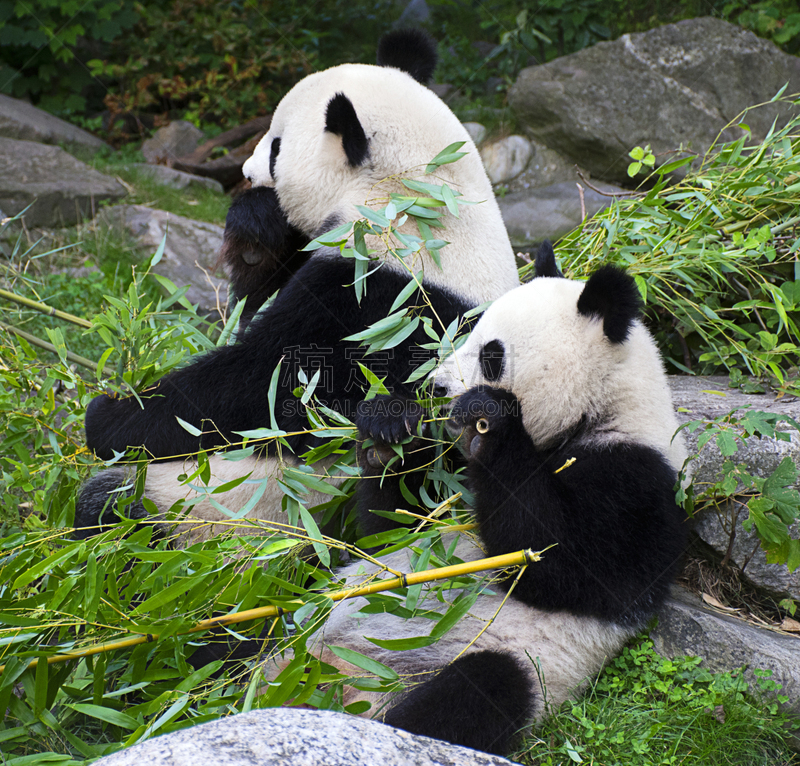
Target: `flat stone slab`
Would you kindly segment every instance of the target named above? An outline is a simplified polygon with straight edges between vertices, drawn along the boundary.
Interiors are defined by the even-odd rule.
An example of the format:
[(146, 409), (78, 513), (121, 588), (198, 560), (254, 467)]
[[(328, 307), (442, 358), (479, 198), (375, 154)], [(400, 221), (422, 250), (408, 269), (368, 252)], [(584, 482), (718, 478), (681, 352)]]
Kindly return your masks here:
[(657, 653), (670, 658), (683, 655), (702, 656), (704, 666), (714, 672), (729, 671), (746, 666), (745, 676), (751, 684), (751, 688), (757, 689), (753, 669), (772, 670), (772, 679), (783, 686), (779, 693), (789, 696), (786, 711), (800, 716), (800, 638), (756, 626), (734, 616), (719, 613), (703, 605), (699, 598), (674, 585), (671, 596), (658, 614), (659, 625), (651, 634)]
[(75, 224), (81, 220), (93, 218), (102, 201), (117, 201), (128, 193), (115, 179), (102, 174), (78, 160), (60, 147), (0, 137), (0, 209), (5, 217), (15, 215), (31, 205), (23, 217), (28, 227), (58, 228)]
[(140, 205), (118, 205), (102, 211), (99, 220), (103, 225), (125, 229), (136, 238), (141, 247), (151, 255), (156, 251), (166, 233), (166, 244), (162, 259), (154, 268), (154, 272), (169, 278), (179, 287), (190, 285), (186, 297), (191, 303), (199, 305), (201, 312), (208, 313), (216, 310), (218, 294), (221, 306), (227, 302), (228, 280), (215, 274), (215, 268), (224, 233), (223, 227)]
[(135, 170), (143, 176), (151, 179), (161, 185), (176, 189), (188, 189), (192, 187), (207, 188), (220, 193), (224, 192), (222, 184), (212, 178), (202, 177), (181, 171), (162, 165), (153, 165), (145, 163), (133, 163), (125, 167)]
[(0, 94), (0, 137), (57, 145), (61, 144), (73, 149), (77, 148), (94, 152), (107, 145), (105, 142), (82, 129), (24, 101)]
[(425, 737), (413, 735), (378, 722), (334, 712), (291, 708), (274, 708), (243, 713), (157, 737), (95, 761), (96, 766), (195, 766), (202, 764), (221, 766), (507, 766), (512, 763), (506, 759)]

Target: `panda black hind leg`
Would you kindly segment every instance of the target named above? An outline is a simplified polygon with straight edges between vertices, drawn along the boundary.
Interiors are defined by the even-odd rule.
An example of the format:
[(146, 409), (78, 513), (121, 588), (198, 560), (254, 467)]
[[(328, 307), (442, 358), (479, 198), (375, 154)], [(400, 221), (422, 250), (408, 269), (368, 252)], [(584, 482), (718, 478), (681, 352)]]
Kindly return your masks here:
[(101, 472), (87, 481), (81, 488), (76, 504), (74, 524), (75, 530), (74, 536), (78, 539), (84, 539), (104, 531), (123, 517), (131, 519), (143, 519), (149, 516), (140, 500), (128, 501), (134, 494), (133, 478), (127, 471), (119, 469), (110, 469)]
[(511, 752), (523, 727), (530, 720), (534, 704), (533, 685), (529, 676), (514, 657), (504, 653), (485, 650), (461, 657), (445, 667), (432, 679), (416, 687), (404, 695), (384, 716), (385, 723), (417, 735), (427, 736), (493, 754), (506, 755)]

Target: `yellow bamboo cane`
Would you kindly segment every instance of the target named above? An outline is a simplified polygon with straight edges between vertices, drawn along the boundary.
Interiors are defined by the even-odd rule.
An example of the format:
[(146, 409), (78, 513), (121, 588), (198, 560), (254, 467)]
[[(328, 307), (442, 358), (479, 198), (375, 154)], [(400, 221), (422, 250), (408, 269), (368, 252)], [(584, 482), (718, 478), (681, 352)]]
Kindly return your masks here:
[(91, 329), (92, 323), (85, 319), (56, 309), (46, 304), (24, 297), (0, 288), (0, 297), (31, 308), (41, 313), (56, 317), (87, 329)]
[[(334, 602), (407, 586), (494, 569), (532, 564), (541, 560), (541, 553), (526, 549), (517, 552), (415, 573), (410, 573), (333, 593), (328, 596)], [(201, 621), (192, 627), (175, 635), (190, 634), (221, 626), (268, 617), (275, 617), (301, 608), (306, 602), (299, 602), (286, 607), (266, 606)], [(160, 634), (148, 633), (126, 639), (100, 644), (45, 658), (49, 665), (156, 641)], [(37, 667), (40, 658), (33, 658), (27, 668)], [(0, 673), (4, 672), (6, 665), (1, 665)]]

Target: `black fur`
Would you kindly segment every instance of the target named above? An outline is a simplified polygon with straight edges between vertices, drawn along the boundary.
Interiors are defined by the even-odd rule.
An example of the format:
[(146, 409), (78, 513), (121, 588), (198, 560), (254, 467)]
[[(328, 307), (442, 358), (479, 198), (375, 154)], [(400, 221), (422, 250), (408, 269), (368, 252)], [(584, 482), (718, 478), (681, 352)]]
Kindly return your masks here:
[(270, 174), (273, 180), (276, 180), (275, 171), (275, 164), (280, 150), (281, 140), (280, 136), (273, 139), (270, 148), (269, 168)]
[(257, 187), (245, 191), (234, 200), (227, 214), (223, 245), (220, 252), (220, 261), (226, 265), (230, 277), (233, 298), (238, 302), (247, 296), (247, 304), (242, 316), (245, 325), (270, 296), (285, 285), (292, 276), (310, 257), (310, 253), (301, 250), (310, 241), (287, 221), (273, 188)]
[[(152, 457), (163, 458), (219, 447), (242, 439), (233, 432), (270, 425), (267, 388), (276, 365), (281, 364), (275, 410), (278, 426), (289, 432), (307, 429), (305, 409), (291, 391), (298, 385), (297, 372), (302, 368), (310, 378), (318, 368), (322, 373), (315, 393), (322, 402), (353, 420), (365, 389), (356, 364), (359, 360), (381, 377), (386, 376), (386, 386), (396, 395), (412, 397), (413, 391), (404, 382), (414, 368), (426, 360), (417, 346), (429, 342), (422, 326), (403, 343), (388, 352), (367, 357), (357, 343), (340, 340), (383, 318), (387, 308), (407, 283), (406, 277), (382, 268), (366, 279), (366, 293), (358, 304), (352, 284), (354, 280), (354, 264), (331, 251), (305, 263), (235, 345), (218, 348), (202, 356), (188, 366), (168, 374), (140, 396), (144, 409), (134, 397), (116, 399), (103, 395), (93, 399), (86, 412), (87, 445), (105, 460), (130, 447), (143, 447)], [(471, 306), (443, 289), (425, 287), (438, 316), (448, 325)], [(297, 455), (305, 446), (318, 444), (314, 436), (286, 437)], [(176, 416), (203, 430), (202, 437), (192, 436), (176, 421)], [(425, 305), (415, 292), (404, 305)]]
[[(359, 403), (355, 423), (363, 440), (358, 445), (357, 458), (363, 476), (356, 497), (360, 531), (364, 535), (376, 534), (399, 526), (397, 522), (370, 512), (375, 509), (392, 511), (407, 504), (400, 487), (401, 481), (412, 496), (418, 497), (425, 476), (424, 467), (432, 463), (436, 456), (436, 444), (429, 436), (428, 428), (421, 428), (419, 424), (424, 412), (416, 401), (396, 396), (382, 396)], [(403, 444), (403, 456), (400, 460), (390, 445), (400, 443), (409, 436), (416, 437)]]
[(499, 380), (502, 375), (505, 363), (505, 351), (503, 343), (496, 339), (490, 341), (483, 345), (480, 351), (480, 363), (483, 376), (487, 381), (492, 382)]
[(545, 240), (539, 248), (535, 257), (534, 267), (535, 273), (535, 277), (546, 277), (563, 278), (563, 274), (558, 268), (555, 258), (554, 250), (550, 241)]
[(112, 469), (98, 474), (81, 488), (76, 505), (74, 525), (75, 529), (74, 538), (84, 539), (104, 531), (119, 521), (120, 516), (131, 519), (147, 519), (148, 514), (140, 500), (127, 504), (123, 511), (119, 507), (120, 500), (130, 498), (134, 493), (134, 486), (118, 492), (129, 481), (134, 482), (124, 470)]
[(412, 733), (444, 740), (459, 745), (503, 756), (513, 749), (522, 728), (529, 719), (533, 709), (534, 693), (529, 677), (511, 655), (490, 651), (481, 651), (461, 657), (444, 668), (433, 678), (402, 696), (399, 702), (386, 713), (383, 722)]
[(391, 32), (383, 36), (379, 42), (377, 56), (377, 65), (382, 66), (394, 67), (406, 72), (419, 82), (425, 84), (431, 79), (437, 63), (437, 54), (436, 41), (429, 35), (421, 29), (405, 29)]
[(350, 166), (355, 167), (361, 166), (369, 156), (369, 149), (368, 140), (351, 101), (342, 93), (338, 93), (329, 101), (326, 112), (326, 125), (325, 130), (341, 137), (344, 151)]
[[(684, 514), (674, 501), (675, 472), (657, 451), (639, 444), (581, 446), (580, 437), (593, 427), (591, 423), (566, 436), (552, 449), (537, 449), (524, 427), (517, 397), (506, 390), (476, 387), (457, 399), (450, 416), (455, 429), (464, 429), (469, 452), (467, 475), (475, 497), (475, 512), (487, 556), (499, 555), (526, 548), (537, 550), (553, 545), (540, 562), (530, 566), (514, 591), (514, 597), (539, 608), (591, 615), (633, 626), (642, 624), (662, 603), (678, 567), (684, 543)], [(476, 428), (480, 418), (489, 429), (481, 435)], [(576, 462), (557, 473), (572, 457)]]
[(641, 297), (633, 279), (621, 268), (611, 265), (606, 265), (598, 268), (589, 278), (577, 304), (578, 312), (584, 316), (602, 318), (604, 334), (614, 343), (621, 343), (625, 341), (633, 321), (640, 316), (641, 308)]

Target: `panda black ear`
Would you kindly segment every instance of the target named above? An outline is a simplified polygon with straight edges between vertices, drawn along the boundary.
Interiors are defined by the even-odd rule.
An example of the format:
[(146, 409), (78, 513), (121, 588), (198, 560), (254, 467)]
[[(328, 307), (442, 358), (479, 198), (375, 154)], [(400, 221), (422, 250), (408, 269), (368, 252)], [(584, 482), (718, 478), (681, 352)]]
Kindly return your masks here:
[(342, 93), (338, 93), (329, 101), (326, 111), (326, 131), (341, 136), (342, 144), (350, 166), (357, 167), (363, 164), (369, 155), (368, 140), (351, 101)]
[(535, 257), (534, 268), (535, 273), (534, 278), (543, 277), (548, 277), (563, 278), (563, 275), (558, 268), (555, 258), (553, 247), (549, 240), (545, 240), (539, 248)]
[(577, 304), (578, 311), (582, 316), (603, 318), (603, 331), (612, 343), (621, 343), (626, 340), (633, 322), (641, 313), (641, 298), (633, 278), (620, 268), (612, 265), (606, 265), (596, 269), (587, 282)]
[(377, 60), (378, 65), (397, 68), (409, 74), (420, 83), (426, 84), (432, 75), (437, 63), (436, 41), (422, 29), (403, 29), (388, 33), (381, 38), (378, 45)]

